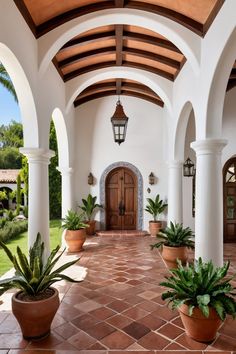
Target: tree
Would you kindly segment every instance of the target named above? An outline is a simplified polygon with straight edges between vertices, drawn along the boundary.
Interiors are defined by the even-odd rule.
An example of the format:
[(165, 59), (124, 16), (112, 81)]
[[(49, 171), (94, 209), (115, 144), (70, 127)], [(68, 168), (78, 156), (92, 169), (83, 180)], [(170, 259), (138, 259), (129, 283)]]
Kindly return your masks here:
[(57, 143), (56, 132), (55, 127), (53, 121), (51, 121), (50, 130), (50, 134), (49, 143), (50, 149), (54, 150), (55, 152), (55, 156), (51, 159), (49, 167), (49, 189), (50, 211), (50, 219), (60, 218), (61, 216), (61, 177), (60, 173), (57, 169), (58, 163), (58, 152)]
[(17, 103), (18, 101), (17, 96), (15, 90), (15, 89), (11, 80), (8, 73), (2, 63), (0, 61), (0, 84), (6, 88), (13, 96), (16, 101)]
[(10, 125), (1, 125), (0, 128), (0, 144), (2, 148), (10, 147), (17, 148), (23, 146), (23, 129), (22, 124), (13, 120), (8, 124)]

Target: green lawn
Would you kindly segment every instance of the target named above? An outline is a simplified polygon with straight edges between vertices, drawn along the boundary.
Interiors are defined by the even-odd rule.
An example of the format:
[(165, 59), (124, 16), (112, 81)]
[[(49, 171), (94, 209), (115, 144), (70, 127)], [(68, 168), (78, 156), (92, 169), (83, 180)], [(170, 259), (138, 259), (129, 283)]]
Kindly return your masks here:
[[(50, 245), (51, 249), (55, 248), (58, 244), (61, 244), (61, 235), (63, 231), (64, 230), (60, 229), (61, 221), (59, 220), (51, 220), (50, 223)], [(11, 251), (15, 254), (16, 252), (16, 247), (19, 246), (23, 252), (23, 253), (27, 253), (27, 232), (24, 232), (12, 240), (10, 240), (7, 244), (7, 245)], [(12, 264), (2, 249), (0, 249), (0, 276), (2, 275), (11, 268), (12, 268)]]

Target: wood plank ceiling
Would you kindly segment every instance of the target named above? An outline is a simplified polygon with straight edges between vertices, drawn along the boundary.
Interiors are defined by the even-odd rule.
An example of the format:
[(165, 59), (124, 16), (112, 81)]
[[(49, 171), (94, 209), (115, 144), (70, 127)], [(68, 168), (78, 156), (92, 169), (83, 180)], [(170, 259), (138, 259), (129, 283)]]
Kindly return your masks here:
[[(99, 27), (75, 37), (65, 44), (54, 57), (53, 62), (62, 78), (65, 82), (81, 74), (101, 68), (116, 66), (130, 67), (145, 70), (164, 77), (169, 80), (174, 81), (186, 60), (184, 56), (176, 46), (164, 37), (152, 31), (139, 27), (126, 24), (122, 25), (115, 25)], [(177, 22), (203, 37), (206, 33), (225, 0), (114, 0), (68, 0), (64, 1), (52, 0), (13, 0), (21, 12), (35, 36), (37, 38), (47, 33), (58, 26), (70, 20), (83, 15), (104, 9), (123, 8), (136, 9), (161, 15)], [(85, 89), (75, 100), (74, 105), (76, 106), (97, 98), (112, 95), (129, 95), (144, 99), (160, 106), (165, 105), (158, 95), (149, 88), (141, 83), (126, 79), (113, 79), (97, 83)], [(234, 67), (231, 74), (235, 76)]]

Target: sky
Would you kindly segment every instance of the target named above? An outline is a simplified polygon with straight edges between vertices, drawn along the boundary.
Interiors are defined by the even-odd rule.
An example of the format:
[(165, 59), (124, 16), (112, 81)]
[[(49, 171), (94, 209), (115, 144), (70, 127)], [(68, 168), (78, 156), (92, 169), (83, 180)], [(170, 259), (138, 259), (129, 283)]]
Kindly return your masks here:
[(12, 95), (1, 85), (0, 86), (0, 125), (5, 124), (3, 125), (7, 125), (12, 121), (10, 120), (14, 120), (18, 122), (21, 122), (21, 116), (18, 104), (17, 103), (14, 99)]

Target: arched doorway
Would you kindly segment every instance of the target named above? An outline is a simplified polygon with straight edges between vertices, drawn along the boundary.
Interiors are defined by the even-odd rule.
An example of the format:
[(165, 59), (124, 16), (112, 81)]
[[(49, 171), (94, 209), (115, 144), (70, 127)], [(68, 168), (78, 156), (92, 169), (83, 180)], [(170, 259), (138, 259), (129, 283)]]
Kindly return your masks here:
[(227, 161), (224, 167), (223, 172), (223, 182), (224, 204), (224, 242), (236, 242), (236, 156)]
[(137, 182), (136, 177), (133, 171), (126, 167), (119, 167), (112, 170), (107, 176), (105, 185), (106, 201), (106, 230), (135, 230), (137, 227)]

